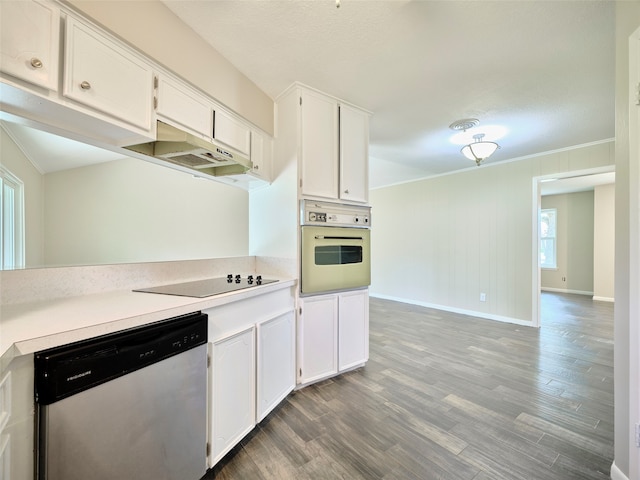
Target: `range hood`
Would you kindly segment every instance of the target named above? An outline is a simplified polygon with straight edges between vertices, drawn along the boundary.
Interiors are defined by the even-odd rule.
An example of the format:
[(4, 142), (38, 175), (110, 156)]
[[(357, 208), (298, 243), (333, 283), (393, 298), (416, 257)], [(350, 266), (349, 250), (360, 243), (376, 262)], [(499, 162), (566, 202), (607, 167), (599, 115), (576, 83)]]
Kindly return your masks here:
[(130, 150), (175, 164), (193, 170), (195, 174), (203, 174), (213, 176), (220, 176), (246, 173), (252, 166), (250, 159), (245, 155), (233, 149), (213, 142), (208, 141), (160, 121), (157, 121), (157, 130), (156, 141), (123, 147)]

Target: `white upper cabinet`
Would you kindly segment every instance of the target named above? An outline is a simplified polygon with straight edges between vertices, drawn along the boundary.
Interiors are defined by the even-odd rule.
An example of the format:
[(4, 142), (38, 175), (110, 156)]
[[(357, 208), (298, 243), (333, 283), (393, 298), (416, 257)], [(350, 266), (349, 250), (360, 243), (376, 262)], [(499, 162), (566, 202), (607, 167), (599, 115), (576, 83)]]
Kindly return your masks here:
[(368, 158), (369, 136), (369, 115), (365, 112), (346, 105), (340, 105), (340, 199), (363, 203), (368, 203)]
[(153, 110), (153, 72), (151, 66), (96, 30), (69, 17), (66, 23), (65, 68), (63, 94), (67, 97), (141, 129), (150, 130)]
[(249, 127), (225, 111), (220, 108), (215, 108), (214, 115), (214, 126), (213, 135), (215, 139), (248, 156), (250, 155), (251, 147), (251, 132)]
[(334, 199), (338, 198), (338, 133), (338, 104), (336, 100), (318, 92), (303, 90), (300, 97), (301, 101), (301, 128), (300, 137), (302, 161), (300, 166), (301, 192), (303, 196), (307, 196)]
[(161, 117), (173, 123), (191, 130), (193, 133), (197, 133), (210, 138), (212, 136), (213, 126), (212, 104), (208, 99), (189, 88), (183, 83), (172, 79), (165, 75), (158, 76), (157, 101), (157, 106), (156, 113)]
[(368, 203), (368, 154), (369, 132), (369, 113), (340, 102), (335, 98), (310, 90), (302, 89), (300, 96), (300, 139), (301, 155), (300, 170), (301, 196), (361, 203)]
[(272, 158), (273, 142), (271, 137), (256, 130), (252, 130), (251, 135), (251, 156), (252, 168), (251, 173), (255, 176), (267, 182), (271, 182), (271, 168)]
[(5, 73), (50, 90), (57, 91), (58, 81), (60, 14), (59, 8), (53, 3), (42, 1), (0, 1), (0, 69)]

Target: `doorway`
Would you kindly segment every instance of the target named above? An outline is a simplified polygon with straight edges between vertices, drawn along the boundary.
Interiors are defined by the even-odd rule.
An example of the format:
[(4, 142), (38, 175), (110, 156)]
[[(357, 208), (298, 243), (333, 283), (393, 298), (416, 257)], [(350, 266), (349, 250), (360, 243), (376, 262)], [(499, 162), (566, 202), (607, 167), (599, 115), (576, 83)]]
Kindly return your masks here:
[[(541, 327), (540, 305), (542, 286), (542, 271), (540, 263), (541, 241), (541, 223), (542, 197), (546, 195), (558, 195), (593, 190), (600, 185), (615, 183), (614, 165), (592, 169), (537, 177), (533, 178), (533, 188), (534, 204), (532, 219), (533, 223), (532, 256), (533, 267), (532, 292), (532, 306), (533, 310), (532, 315), (535, 327)], [(561, 277), (566, 280), (566, 276)]]

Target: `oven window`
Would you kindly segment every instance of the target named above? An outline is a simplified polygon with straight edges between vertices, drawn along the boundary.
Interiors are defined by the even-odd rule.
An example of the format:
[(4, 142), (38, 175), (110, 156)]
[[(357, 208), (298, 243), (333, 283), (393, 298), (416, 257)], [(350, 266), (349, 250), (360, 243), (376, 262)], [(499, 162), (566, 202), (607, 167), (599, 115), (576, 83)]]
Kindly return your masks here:
[(328, 246), (319, 246), (315, 247), (315, 265), (338, 265), (347, 264), (362, 263), (363, 255), (363, 251), (362, 246), (349, 246), (332, 245)]

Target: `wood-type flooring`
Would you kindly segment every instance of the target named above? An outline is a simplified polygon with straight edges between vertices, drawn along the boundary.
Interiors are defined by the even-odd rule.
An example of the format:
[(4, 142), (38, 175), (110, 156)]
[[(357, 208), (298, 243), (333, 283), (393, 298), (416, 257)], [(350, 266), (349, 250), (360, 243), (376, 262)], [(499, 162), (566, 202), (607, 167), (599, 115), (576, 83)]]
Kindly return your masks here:
[(542, 293), (542, 328), (525, 327), (374, 298), (370, 302), (370, 359), (365, 367), (292, 393), (233, 450), (206, 475), (203, 480), (443, 479), (450, 480), (571, 480), (608, 479), (613, 457), (613, 305), (577, 295)]

